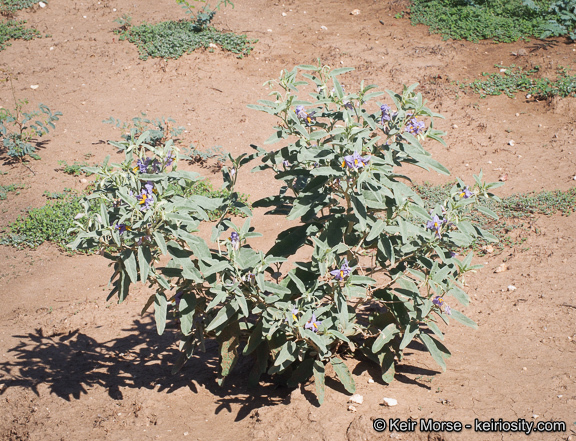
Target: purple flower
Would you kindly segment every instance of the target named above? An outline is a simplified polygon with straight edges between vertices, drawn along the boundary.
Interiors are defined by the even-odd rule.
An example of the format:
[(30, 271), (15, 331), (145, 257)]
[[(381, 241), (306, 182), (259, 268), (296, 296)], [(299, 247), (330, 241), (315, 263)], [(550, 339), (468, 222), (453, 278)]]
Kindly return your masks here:
[(309, 113), (306, 112), (303, 105), (299, 105), (297, 106), (296, 107), (296, 113), (297, 117), (305, 122), (307, 126), (308, 126), (315, 122), (315, 120), (314, 116), (315, 112), (314, 111)]
[(130, 231), (131, 229), (130, 227), (125, 224), (117, 224), (116, 226), (115, 224), (115, 229), (117, 229), (118, 230), (120, 235), (121, 235), (126, 231)]
[(438, 216), (439, 215), (434, 215), (431, 220), (427, 222), (426, 227), (427, 229), (435, 231), (436, 234), (439, 239), (441, 237), (440, 232), (441, 228), (444, 223), (446, 223), (446, 220), (440, 220)]
[(439, 308), (444, 310), (444, 311), (447, 315), (451, 315), (451, 309), (446, 303), (445, 305), (444, 299), (440, 296), (435, 296), (433, 300), (432, 299), (433, 304)]
[(145, 158), (144, 160), (140, 159), (137, 160), (137, 167), (134, 168), (134, 171), (138, 170), (139, 173), (143, 174), (148, 172), (148, 167), (152, 161), (151, 158)]
[(464, 198), (466, 199), (471, 197), (472, 195), (473, 197), (473, 193), (470, 191), (468, 186), (466, 186), (459, 194), (460, 198)]
[(410, 133), (415, 136), (419, 135), (420, 133), (424, 131), (425, 127), (425, 126), (424, 122), (419, 121), (415, 118), (411, 118), (408, 122), (405, 131)]
[(316, 333), (318, 330), (319, 326), (322, 322), (317, 320), (315, 314), (312, 314), (312, 316), (310, 320), (304, 325), (305, 329), (309, 329)]
[(235, 231), (232, 231), (230, 237), (230, 241), (234, 250), (238, 250), (240, 245), (240, 238), (239, 234)]
[(164, 160), (164, 168), (171, 166), (175, 158), (175, 156), (171, 150), (169, 150), (165, 159)]
[(138, 204), (143, 205), (140, 209), (141, 211), (145, 211), (149, 209), (154, 202), (154, 198), (153, 194), (154, 190), (153, 184), (151, 182), (147, 182), (144, 187), (141, 191), (141, 193), (138, 198)]
[(350, 102), (348, 101), (344, 101), (344, 107), (348, 109), (348, 110), (352, 110), (354, 109), (354, 105)]
[(348, 166), (346, 167), (356, 170), (363, 167), (368, 163), (370, 159), (370, 155), (363, 157), (357, 152), (355, 152), (351, 155), (345, 156), (342, 162), (342, 167)]
[(333, 270), (329, 273), (338, 281), (341, 281), (348, 277), (351, 272), (351, 270), (348, 264), (348, 262), (346, 258), (345, 257), (340, 268), (338, 269)]
[(382, 114), (381, 119), (381, 123), (383, 126), (384, 122), (385, 121), (390, 121), (391, 119), (390, 110), (391, 110), (389, 106), (385, 104), (384, 104), (380, 106), (380, 107)]
[(184, 292), (182, 291), (177, 291), (174, 298), (174, 303), (176, 307), (178, 307), (181, 300), (183, 296)]
[(288, 160), (283, 160), (282, 163), (282, 165), (286, 168), (290, 167), (291, 164), (290, 163)]

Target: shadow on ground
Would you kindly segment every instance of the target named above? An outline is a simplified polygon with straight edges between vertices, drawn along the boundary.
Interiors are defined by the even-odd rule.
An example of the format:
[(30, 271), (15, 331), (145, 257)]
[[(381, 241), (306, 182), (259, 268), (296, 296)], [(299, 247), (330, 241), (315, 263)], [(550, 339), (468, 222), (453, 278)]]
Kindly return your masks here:
[(172, 366), (180, 354), (176, 346), (176, 333), (167, 331), (160, 337), (153, 323), (135, 320), (130, 328), (122, 330), (123, 336), (102, 343), (78, 330), (46, 337), (40, 328), (27, 335), (14, 336), (21, 341), (11, 350), (14, 361), (0, 362), (0, 382), (2, 393), (11, 387), (22, 387), (40, 395), (39, 385), (46, 385), (52, 393), (65, 400), (79, 399), (83, 394), (88, 394), (90, 389), (98, 386), (106, 389), (113, 400), (123, 400), (122, 390), (127, 388), (148, 389), (158, 388), (158, 392), (171, 393), (182, 388), (188, 388), (194, 393), (198, 393), (197, 385), (205, 388), (216, 397), (216, 414), (225, 409), (232, 413), (232, 404), (240, 406), (236, 420), (244, 419), (254, 409), (281, 403), (292, 390), (267, 382), (250, 389), (244, 383), (252, 362), (250, 358), (241, 360), (235, 370), (220, 387), (216, 382), (219, 370), (218, 346), (216, 342), (207, 341), (205, 353), (195, 354), (177, 374), (171, 375)]

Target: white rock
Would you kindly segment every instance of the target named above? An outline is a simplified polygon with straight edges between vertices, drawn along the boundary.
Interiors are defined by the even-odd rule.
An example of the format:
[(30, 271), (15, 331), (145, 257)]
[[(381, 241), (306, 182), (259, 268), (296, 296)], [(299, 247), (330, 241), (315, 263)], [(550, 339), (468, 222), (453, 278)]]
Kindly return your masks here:
[(508, 145), (513, 146), (515, 145), (515, 141), (514, 140), (510, 140), (508, 143)]
[(283, 12), (282, 11), (282, 16), (285, 17), (287, 16), (287, 13)]
[(572, 179), (576, 181), (576, 175), (574, 176), (573, 177)]
[(38, 89), (39, 85), (31, 85), (30, 88), (34, 90)]
[(517, 289), (514, 285), (510, 285), (506, 288), (509, 289), (507, 290), (511, 292), (516, 290)]
[(272, 32), (272, 29), (268, 29), (267, 32)]
[(363, 402), (363, 396), (359, 394), (355, 394), (350, 397), (349, 402), (356, 404), (362, 404)]
[(360, 14), (360, 10), (359, 9), (355, 9), (351, 11), (350, 14), (351, 15), (358, 15)]
[(38, 3), (41, 8), (45, 8), (46, 7), (46, 3), (42, 2), (40, 2)]
[(84, 178), (83, 178), (79, 180), (81, 181), (80, 182), (84, 184), (88, 183), (88, 180)]
[(321, 28), (323, 30), (328, 30), (328, 28), (326, 26), (322, 25)]
[(508, 70), (504, 68), (501, 68), (500, 71), (502, 73), (506, 72)]
[(518, 117), (520, 116), (520, 113), (516, 113), (515, 116)]
[(457, 129), (458, 127), (458, 125), (454, 124), (452, 126), (453, 129)]
[(210, 43), (209, 46), (210, 48), (215, 49), (219, 47), (215, 44), (214, 43)]
[(371, 378), (369, 378), (368, 381), (369, 384), (373, 384), (374, 382), (375, 381)]
[(348, 411), (350, 411), (354, 413), (355, 412), (357, 412), (357, 410), (355, 406), (351, 405), (348, 406)]
[(398, 403), (396, 399), (390, 398), (383, 398), (382, 406), (383, 405), (389, 407), (396, 406)]
[(536, 419), (540, 416), (537, 414), (533, 414), (532, 417), (534, 419)]

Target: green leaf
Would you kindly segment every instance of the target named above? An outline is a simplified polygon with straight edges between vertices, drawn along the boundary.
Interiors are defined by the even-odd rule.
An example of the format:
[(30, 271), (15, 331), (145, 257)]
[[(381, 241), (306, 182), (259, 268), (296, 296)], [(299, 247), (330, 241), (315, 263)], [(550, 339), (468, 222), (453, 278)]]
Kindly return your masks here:
[(141, 316), (143, 316), (147, 311), (152, 304), (154, 304), (156, 296), (156, 294), (152, 294), (148, 299), (141, 311)]
[(248, 355), (254, 351), (260, 344), (263, 340), (263, 332), (262, 334), (263, 324), (262, 319), (260, 319), (254, 327), (251, 332), (247, 342), (244, 348), (243, 353), (244, 355)]
[(182, 295), (179, 305), (180, 319), (181, 330), (184, 335), (188, 335), (191, 333), (193, 326), (195, 311), (197, 300), (193, 293), (188, 292)]
[(299, 387), (298, 385), (307, 381), (313, 374), (314, 359), (310, 358), (306, 358), (300, 363), (298, 365), (294, 370), (291, 377), (287, 382), (287, 386), (291, 388)]
[(384, 229), (386, 225), (381, 219), (378, 219), (372, 226), (370, 232), (366, 238), (366, 241), (369, 242), (378, 237)]
[(167, 255), (167, 247), (163, 236), (160, 232), (156, 231), (153, 234), (154, 237), (157, 245), (158, 245), (163, 255)]
[(337, 68), (330, 72), (330, 76), (335, 77), (342, 74), (355, 70), (354, 68), (349, 67), (345, 67), (343, 68)]
[(239, 358), (238, 350), (240, 331), (239, 325), (237, 321), (234, 321), (227, 326), (220, 334), (217, 339), (220, 344), (220, 354), (221, 376), (218, 380), (219, 385), (222, 385), (224, 378), (229, 375)]
[(497, 214), (495, 212), (488, 208), (483, 206), (476, 206), (476, 209), (482, 213), (483, 214), (495, 220), (498, 220), (499, 218)]
[(138, 261), (140, 269), (140, 280), (145, 284), (148, 278), (150, 266), (152, 259), (150, 249), (148, 246), (140, 246), (138, 249)]
[(394, 352), (386, 352), (381, 358), (382, 379), (385, 383), (390, 384), (394, 380), (395, 372), (395, 356)]
[(154, 302), (155, 314), (155, 320), (158, 334), (162, 335), (164, 331), (166, 326), (167, 312), (167, 301), (166, 297), (163, 292), (158, 292), (160, 293), (156, 293)]
[(425, 333), (419, 334), (419, 338), (424, 344), (430, 353), (432, 357), (442, 369), (444, 371), (446, 371), (446, 365), (444, 359), (443, 354), (440, 350), (437, 345), (437, 341)]
[(474, 329), (478, 329), (478, 325), (472, 320), (460, 312), (456, 310), (452, 309), (451, 312), (450, 316), (460, 323), (470, 327)]
[(232, 317), (235, 315), (237, 309), (232, 305), (233, 301), (220, 309), (214, 319), (210, 323), (206, 329), (206, 332), (209, 332), (221, 326), (225, 323)]
[(382, 330), (379, 335), (375, 340), (373, 344), (371, 349), (373, 353), (377, 353), (383, 348), (386, 343), (390, 342), (399, 331), (397, 327), (394, 323), (391, 323)]
[(399, 349), (402, 350), (408, 346), (408, 345), (419, 332), (419, 326), (417, 322), (413, 320), (411, 320), (405, 332), (403, 338), (400, 344)]
[(334, 370), (338, 377), (338, 378), (345, 388), (349, 393), (355, 393), (356, 389), (354, 380), (349, 370), (345, 364), (341, 359), (335, 357), (330, 360)]
[(319, 404), (323, 403), (325, 396), (325, 367), (323, 363), (319, 360), (315, 360), (314, 363), (313, 369), (315, 381), (315, 386)]
[(132, 283), (136, 283), (138, 279), (137, 265), (136, 258), (133, 251), (130, 249), (126, 249), (120, 255), (123, 262), (124, 267), (129, 276)]

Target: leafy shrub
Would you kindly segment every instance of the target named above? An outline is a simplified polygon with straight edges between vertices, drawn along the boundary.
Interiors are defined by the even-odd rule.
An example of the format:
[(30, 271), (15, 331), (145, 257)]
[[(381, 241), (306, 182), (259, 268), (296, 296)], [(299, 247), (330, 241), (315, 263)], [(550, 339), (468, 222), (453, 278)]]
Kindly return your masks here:
[[(62, 113), (58, 111), (52, 112), (45, 104), (39, 104), (39, 111), (25, 112), (23, 107), (28, 104), (28, 100), (17, 100), (12, 85), (12, 89), (14, 100), (14, 107), (12, 110), (5, 108), (0, 108), (0, 136), (3, 140), (3, 145), (7, 155), (14, 159), (22, 161), (27, 155), (35, 159), (41, 159), (36, 153), (35, 140), (36, 137), (41, 137), (49, 133), (49, 128), (55, 129), (54, 122), (59, 120)], [(11, 77), (7, 78), (11, 83)]]
[(197, 3), (200, 2), (205, 3), (201, 10), (197, 12), (194, 11), (195, 7), (194, 5), (185, 0), (176, 0), (176, 3), (181, 5), (187, 14), (191, 16), (192, 20), (197, 31), (201, 31), (207, 28), (216, 14), (216, 10), (219, 10), (222, 4), (225, 6), (230, 5), (234, 8), (233, 3), (229, 0), (219, 0), (214, 7), (211, 7), (209, 3), (204, 0), (193, 0)]
[[(156, 147), (143, 143), (144, 135), (126, 145), (123, 163), (94, 170), (100, 177), (95, 192), (83, 201), (85, 225), (78, 225), (74, 249), (99, 249), (114, 265), (112, 296), (124, 301), (133, 282), (147, 283), (153, 291), (142, 312), (153, 306), (158, 333), (163, 333), (170, 320), (181, 332), (181, 356), (173, 368), (176, 372), (209, 337), (220, 343), (221, 383), (243, 354), (255, 360), (248, 381), (255, 385), (263, 374), (280, 374), (292, 387), (314, 376), (319, 402), (323, 402), (326, 364), (330, 364), (348, 392), (355, 391), (354, 381), (341, 357), (360, 350), (381, 367), (383, 382), (394, 379), (395, 364), (411, 341), (418, 339), (443, 369), (450, 353), (441, 341), (444, 335), (437, 323), (454, 320), (473, 327), (475, 323), (456, 309), (456, 303), (468, 304), (468, 298), (458, 279), (478, 266), (471, 265), (472, 253), (461, 259), (453, 252), (470, 245), (479, 238), (496, 239), (469, 220), (473, 208), (495, 218), (493, 211), (477, 203), (495, 197), (489, 192), (501, 183), (484, 184), (479, 175), (471, 188), (458, 181), (446, 198), (428, 210), (399, 167), (412, 165), (448, 174), (448, 170), (430, 156), (421, 143), (428, 139), (442, 142), (442, 133), (434, 128), (432, 119), (439, 116), (427, 108), (415, 85), (404, 88), (402, 94), (387, 91), (392, 104), (374, 103), (374, 99), (384, 94), (362, 84), (358, 93), (346, 93), (336, 77), (352, 69), (301, 66), (282, 74), (270, 99), (249, 107), (276, 116), (278, 124), (267, 143), (282, 142), (283, 146), (270, 152), (254, 145), (254, 154), (230, 158), (231, 165), (222, 168), (225, 189), (230, 191), (229, 197), (183, 197), (173, 188), (185, 189), (199, 180), (197, 174), (177, 170), (178, 153), (171, 141)], [(254, 250), (247, 242), (259, 235), (250, 225), (250, 218), (237, 226), (228, 212), (233, 207), (250, 216), (250, 210), (233, 189), (242, 167), (258, 158), (262, 161), (253, 171), (270, 170), (284, 185), (278, 195), (271, 195), (253, 203), (297, 223), (279, 234), (272, 248), (266, 252)], [(210, 220), (207, 211), (217, 209), (223, 213), (213, 226), (211, 240), (217, 244), (217, 250), (196, 234), (199, 224)], [(100, 208), (90, 213), (91, 202)], [(165, 266), (157, 266), (163, 254)], [(296, 252), (305, 259), (294, 261)], [(299, 97), (308, 92), (309, 101)]]
[[(551, 4), (548, 12), (552, 14), (552, 16), (546, 23), (541, 26), (540, 31), (541, 31), (540, 38), (545, 38), (551, 36), (559, 36), (568, 35), (572, 40), (576, 40), (576, 0), (558, 0)], [(534, 4), (535, 10), (540, 10)]]
[(0, 185), (0, 201), (8, 199), (7, 198), (7, 194), (10, 192), (16, 192), (17, 196), (19, 193), (18, 189), (19, 190), (25, 188), (25, 184), (11, 184), (7, 185)]
[[(119, 120), (112, 117), (102, 122), (113, 125), (123, 131), (121, 136), (124, 141), (133, 142), (140, 137), (143, 133), (147, 133), (146, 137), (141, 141), (154, 146), (158, 146), (170, 139), (176, 140), (179, 135), (184, 131), (184, 127), (180, 126), (174, 127), (176, 123), (172, 118), (160, 118), (152, 119), (148, 118), (143, 112), (141, 116), (132, 118), (130, 123)], [(121, 150), (125, 149), (125, 144), (109, 141), (109, 143)]]
[(85, 162), (80, 163), (76, 161), (70, 165), (64, 160), (59, 160), (58, 163), (61, 168), (60, 170), (67, 174), (75, 176), (79, 176), (83, 174), (90, 176), (92, 173), (86, 171), (83, 169), (89, 166), (89, 164)]

